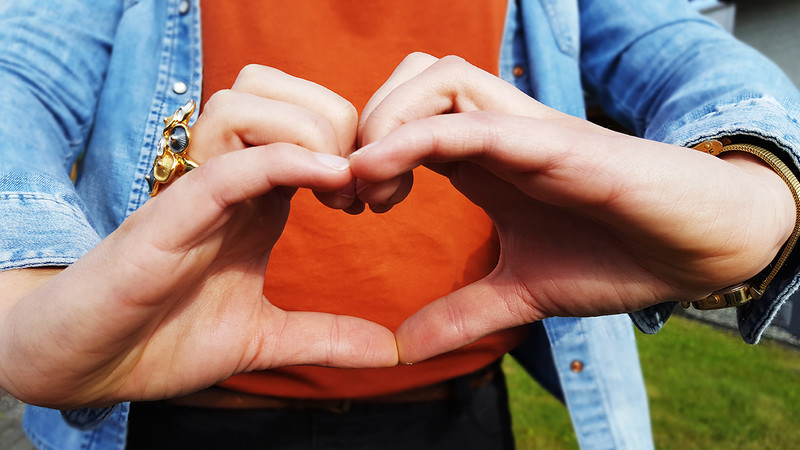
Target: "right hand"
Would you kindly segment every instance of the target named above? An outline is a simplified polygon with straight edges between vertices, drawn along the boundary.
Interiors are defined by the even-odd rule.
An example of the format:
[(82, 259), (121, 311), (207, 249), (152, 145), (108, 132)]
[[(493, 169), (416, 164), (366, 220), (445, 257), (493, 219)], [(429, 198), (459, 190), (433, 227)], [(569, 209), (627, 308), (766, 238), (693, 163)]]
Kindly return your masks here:
[[(666, 301), (701, 299), (716, 290), (753, 277), (769, 264), (790, 236), (796, 217), (794, 199), (781, 178), (761, 161), (744, 155), (723, 159), (680, 147), (621, 134), (554, 110), (538, 102), (506, 82), (458, 58), (413, 54), (405, 59), (362, 114), (362, 148), (350, 156), (352, 174), (371, 189), (359, 189), (359, 196), (371, 205), (378, 204), (383, 210), (403, 199), (384, 184), (394, 183), (422, 163), (448, 178), (453, 186), (488, 214), (495, 226), (501, 250), (497, 265), (490, 275), (429, 303), (406, 320), (395, 332), (402, 362), (416, 362), (460, 347), (490, 333), (553, 316), (591, 316), (637, 310)], [(758, 204), (766, 214), (742, 214)]]
[[(0, 386), (25, 402), (64, 409), (103, 405), (126, 400), (160, 399), (195, 392), (238, 373), (286, 365), (309, 364), (343, 367), (379, 367), (397, 364), (396, 340), (388, 329), (363, 319), (315, 312), (286, 312), (274, 306), (261, 294), (270, 251), (282, 232), (289, 210), (289, 201), (296, 187), (305, 187), (320, 192), (328, 205), (342, 207), (349, 197), (340, 195), (354, 185), (347, 160), (338, 156), (350, 151), (355, 140), (355, 117), (342, 99), (321, 87), (271, 69), (250, 66), (241, 73), (232, 90), (214, 94), (193, 127), (189, 156), (201, 165), (164, 188), (88, 254), (58, 274), (46, 273), (36, 283), (0, 295)], [(24, 280), (33, 270), (4, 272), (0, 280)]]

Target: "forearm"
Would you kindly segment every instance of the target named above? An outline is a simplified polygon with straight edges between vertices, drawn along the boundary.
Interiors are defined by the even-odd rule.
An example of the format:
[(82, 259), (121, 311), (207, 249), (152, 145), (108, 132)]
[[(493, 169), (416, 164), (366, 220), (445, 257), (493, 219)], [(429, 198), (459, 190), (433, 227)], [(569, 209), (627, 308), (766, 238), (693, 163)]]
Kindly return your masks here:
[(24, 328), (25, 324), (15, 323), (10, 323), (13, 311), (20, 301), (64, 269), (53, 267), (12, 270), (0, 272), (0, 359), (3, 363), (0, 367), (0, 388), (20, 397), (19, 383), (23, 381), (13, 375), (14, 368), (23, 365), (30, 365), (31, 361), (21, 358), (20, 353), (15, 350), (25, 336), (14, 331), (20, 327)]
[[(688, 147), (709, 139), (729, 137), (754, 143), (776, 154), (795, 174), (799, 175), (800, 128), (797, 123), (800, 94), (783, 73), (769, 60), (695, 12), (684, 1), (642, 2), (614, 0), (610, 2), (581, 2), (582, 50), (581, 62), (587, 89), (595, 94), (607, 112), (639, 135), (652, 140)], [(794, 220), (788, 207), (786, 184), (760, 184), (763, 189), (744, 193), (742, 207), (730, 213), (755, 219), (745, 233), (732, 233), (730, 239), (740, 242), (744, 250), (761, 246), (761, 254), (752, 261), (757, 270), (769, 263), (777, 252), (774, 245), (782, 245)], [(751, 302), (739, 311), (741, 334), (746, 342), (756, 343), (769, 321), (800, 279), (800, 258), (792, 257), (771, 284), (761, 300)], [(644, 332), (656, 332), (670, 315), (674, 303), (655, 306), (633, 316), (635, 322)], [(608, 10), (619, 8), (623, 5), (632, 12), (624, 17), (607, 14)], [(775, 209), (763, 207), (766, 199), (781, 205)], [(597, 20), (602, 16), (609, 20)]]

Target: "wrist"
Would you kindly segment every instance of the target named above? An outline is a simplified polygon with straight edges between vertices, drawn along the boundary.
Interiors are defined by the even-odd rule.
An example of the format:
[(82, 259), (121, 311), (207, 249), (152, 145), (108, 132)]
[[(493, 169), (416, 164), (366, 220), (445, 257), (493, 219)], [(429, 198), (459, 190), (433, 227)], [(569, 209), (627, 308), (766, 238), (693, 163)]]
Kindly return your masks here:
[[(741, 193), (742, 207), (736, 209), (748, 215), (742, 220), (749, 225), (743, 233), (733, 235), (741, 240), (742, 253), (756, 271), (742, 277), (745, 281), (715, 292), (700, 300), (691, 302), (697, 309), (715, 309), (742, 304), (761, 297), (787, 261), (800, 237), (800, 182), (792, 170), (773, 153), (757, 145), (745, 143), (732, 143), (729, 138), (701, 142), (693, 149), (715, 156), (724, 157), (727, 162), (742, 169), (737, 185), (746, 187)], [(690, 303), (684, 301), (684, 306), (688, 307)]]
[(17, 301), (33, 291), (63, 270), (63, 267), (39, 267), (35, 268), (15, 269), (0, 272), (0, 312), (7, 307), (13, 306)]
[(15, 387), (22, 381), (9, 372), (17, 367), (30, 365), (30, 361), (16, 361), (19, 352), (14, 350), (21, 342), (22, 335), (14, 331), (26, 325), (16, 322), (12, 314), (14, 307), (23, 299), (54, 276), (61, 272), (63, 268), (48, 267), (38, 268), (14, 269), (0, 272), (0, 361), (4, 361), (0, 366), (0, 387), (18, 398), (20, 396)]
[[(725, 161), (734, 165), (747, 172), (748, 176), (753, 177), (763, 189), (753, 192), (754, 200), (753, 206), (755, 213), (765, 217), (765, 225), (763, 233), (772, 239), (773, 245), (764, 248), (765, 254), (772, 254), (767, 258), (770, 262), (777, 254), (779, 250), (789, 239), (795, 227), (797, 218), (797, 207), (791, 191), (784, 180), (768, 165), (756, 156), (741, 152), (732, 152), (721, 156)], [(764, 201), (769, 198), (769, 202)]]

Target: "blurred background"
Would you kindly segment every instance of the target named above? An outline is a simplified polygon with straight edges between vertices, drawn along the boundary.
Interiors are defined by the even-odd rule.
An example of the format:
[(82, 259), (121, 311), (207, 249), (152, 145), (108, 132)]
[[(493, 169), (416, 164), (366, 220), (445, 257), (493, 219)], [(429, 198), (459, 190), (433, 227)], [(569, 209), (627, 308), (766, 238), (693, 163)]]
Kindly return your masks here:
[[(757, 346), (744, 345), (735, 329), (735, 312), (731, 310), (716, 312), (680, 311), (659, 334), (652, 336), (636, 335), (648, 390), (656, 449), (785, 449), (800, 448), (800, 309), (800, 294), (782, 308), (763, 342)], [(735, 3), (717, 0), (687, 0), (704, 13), (721, 24), (728, 30), (772, 59), (800, 86), (800, 0), (740, 0)], [(519, 449), (578, 449), (566, 409), (531, 380), (511, 359), (507, 357), (504, 366), (508, 374), (516, 440)], [(22, 433), (20, 422), (23, 406), (0, 390), (0, 450), (31, 450), (33, 446)]]

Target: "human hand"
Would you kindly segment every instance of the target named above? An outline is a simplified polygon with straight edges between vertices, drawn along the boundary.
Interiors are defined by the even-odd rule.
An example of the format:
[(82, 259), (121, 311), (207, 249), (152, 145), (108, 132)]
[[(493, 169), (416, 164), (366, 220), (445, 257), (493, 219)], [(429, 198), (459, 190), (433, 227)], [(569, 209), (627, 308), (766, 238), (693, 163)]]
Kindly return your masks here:
[[(410, 317), (396, 332), (401, 362), (414, 362), (450, 350), (497, 330), (557, 315), (584, 316), (634, 311), (663, 301), (697, 299), (726, 286), (751, 278), (770, 262), (789, 235), (794, 224), (794, 202), (783, 181), (768, 168), (740, 154), (724, 160), (687, 149), (616, 133), (545, 107), (499, 79), (456, 58), (437, 59), (417, 53), (408, 57), (378, 93), (361, 119), (361, 142), (366, 146), (351, 156), (351, 169), (362, 187), (397, 179), (422, 163), (449, 178), (452, 184), (491, 217), (499, 235), (501, 254), (497, 267), (487, 277), (435, 301)], [(372, 193), (369, 186), (358, 193), (365, 202), (383, 205), (398, 201), (385, 191)]]
[[(196, 135), (204, 129), (193, 130), (193, 135), (204, 143), (205, 149), (238, 148), (255, 143), (282, 142), (297, 144), (315, 152), (346, 157), (355, 149), (358, 115), (356, 109), (350, 102), (324, 87), (310, 81), (295, 77), (273, 68), (252, 64), (242, 68), (231, 90), (218, 92), (210, 98), (205, 107), (203, 116), (197, 119), (199, 123), (209, 120), (227, 123), (230, 127), (227, 133), (211, 136), (217, 141), (205, 142), (206, 136)], [(327, 206), (357, 215), (364, 210), (364, 204), (355, 196), (355, 181), (336, 191), (328, 192), (315, 191), (315, 196)], [(238, 106), (253, 112), (252, 119), (260, 115), (269, 116), (271, 127), (255, 127), (253, 121), (247, 118), (241, 123), (236, 123), (226, 116), (227, 108)], [(193, 150), (193, 158), (205, 157)]]
[[(355, 118), (343, 136), (332, 123), (342, 102), (307, 83), (264, 68), (250, 67), (240, 76), (233, 89), (214, 95), (192, 128), (192, 139), (187, 154), (201, 165), (168, 185), (83, 258), (56, 275), (49, 274), (19, 296), (0, 300), (0, 381), (4, 389), (29, 403), (61, 408), (108, 404), (123, 400), (158, 399), (190, 393), (223, 380), (236, 373), (286, 365), (313, 364), (343, 367), (391, 366), (397, 363), (396, 343), (388, 329), (359, 318), (309, 312), (286, 312), (272, 305), (262, 294), (264, 275), (271, 248), (280, 235), (288, 215), (290, 198), (297, 186), (333, 194), (354, 184), (346, 159), (334, 155), (354, 142)], [(263, 91), (276, 88), (279, 94)]]

